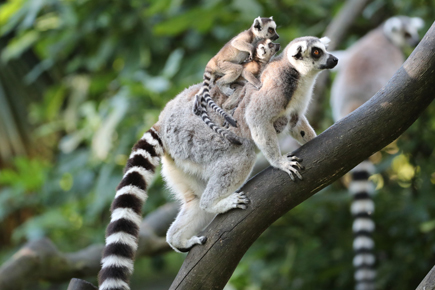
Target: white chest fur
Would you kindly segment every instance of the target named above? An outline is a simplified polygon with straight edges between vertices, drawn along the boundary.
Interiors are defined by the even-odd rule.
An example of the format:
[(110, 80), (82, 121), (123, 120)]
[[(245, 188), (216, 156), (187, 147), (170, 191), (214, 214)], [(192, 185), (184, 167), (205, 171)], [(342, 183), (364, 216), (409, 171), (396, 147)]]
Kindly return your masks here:
[(313, 89), (316, 77), (316, 75), (312, 76), (303, 76), (299, 79), (297, 87), (288, 104), (286, 108), (285, 115), (294, 114), (303, 115), (306, 113), (309, 103), (311, 99)]

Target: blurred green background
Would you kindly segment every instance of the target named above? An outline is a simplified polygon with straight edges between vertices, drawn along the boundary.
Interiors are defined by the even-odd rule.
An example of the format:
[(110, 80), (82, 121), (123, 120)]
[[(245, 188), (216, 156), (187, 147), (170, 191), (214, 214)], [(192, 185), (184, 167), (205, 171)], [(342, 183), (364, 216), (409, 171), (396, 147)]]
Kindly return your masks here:
[[(76, 251), (95, 243), (103, 243), (105, 228), (109, 220), (109, 208), (132, 145), (154, 123), (165, 104), (185, 88), (201, 81), (206, 63), (231, 37), (248, 28), (256, 16), (273, 16), (278, 25), (279, 41), (284, 46), (293, 38), (308, 35), (321, 36), (327, 26), (344, 5), (342, 1), (325, 0), (311, 1), (285, 0), (281, 1), (237, 0), (232, 1), (130, 0), (117, 1), (87, 0), (10, 0), (0, 2), (0, 264), (5, 262), (27, 241), (48, 237), (64, 252)], [(396, 142), (374, 156), (378, 173), (372, 177), (378, 188), (374, 218), (377, 225), (375, 236), (379, 289), (414, 289), (435, 263), (435, 104), (431, 104), (417, 122)], [(327, 188), (282, 217), (263, 234), (247, 253), (236, 270), (226, 289), (353, 289), (351, 217), (349, 211), (350, 199), (341, 180)], [(435, 18), (435, 2), (430, 0), (386, 1), (375, 0), (370, 2), (355, 22), (340, 48), (345, 48), (387, 18), (398, 14), (421, 17), (426, 21), (425, 33)], [(132, 282), (133, 290), (149, 285), (150, 289), (164, 289), (171, 283), (185, 256), (172, 252), (160, 256), (138, 259)], [(150, 189), (150, 197), (144, 208), (145, 214), (172, 199), (159, 176)], [(332, 124), (328, 98), (321, 101), (321, 116), (317, 116), (316, 131), (320, 133)], [(28, 289), (66, 289), (67, 284), (42, 282)]]

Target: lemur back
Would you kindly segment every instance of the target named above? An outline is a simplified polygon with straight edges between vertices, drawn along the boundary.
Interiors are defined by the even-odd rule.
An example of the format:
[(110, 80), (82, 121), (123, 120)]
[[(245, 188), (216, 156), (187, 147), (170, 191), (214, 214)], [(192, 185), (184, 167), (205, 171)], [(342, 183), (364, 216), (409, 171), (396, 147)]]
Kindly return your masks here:
[[(371, 98), (377, 91), (381, 89), (400, 67), (405, 60), (401, 49), (407, 44), (413, 46), (418, 42), (418, 29), (422, 27), (422, 20), (418, 18), (412, 18), (401, 16), (388, 19), (384, 24), (369, 33), (344, 52), (345, 60), (340, 66), (332, 87), (331, 96), (331, 105), (335, 122), (353, 111)], [(366, 160), (351, 170), (351, 181), (349, 187), (349, 192), (353, 198), (351, 206), (351, 213), (354, 218), (353, 229), (355, 238), (353, 246), (355, 253), (353, 264), (355, 268), (355, 290), (375, 290), (375, 279), (376, 275), (375, 266), (374, 243), (372, 237), (375, 226), (372, 216), (374, 209), (374, 203), (371, 196), (375, 193), (373, 184), (369, 179), (370, 175), (374, 173), (374, 167), (370, 160)]]
[[(220, 51), (207, 63), (203, 77), (203, 86), (196, 96), (196, 100), (193, 107), (193, 111), (196, 115), (200, 115), (203, 111), (201, 103), (204, 97), (210, 100), (209, 93), (212, 84), (216, 81), (216, 84), (225, 95), (231, 95), (232, 93), (230, 86), (241, 74), (243, 70), (241, 63), (247, 59), (251, 60), (255, 52), (255, 47), (257, 42), (264, 39), (276, 40), (280, 37), (276, 32), (276, 24), (272, 18), (265, 18), (258, 17), (254, 21), (250, 29), (244, 31), (239, 34), (222, 47)], [(211, 108), (225, 118), (230, 125), (237, 126), (236, 121), (223, 110), (215, 104), (210, 103)], [(252, 82), (258, 89), (262, 84), (255, 78), (249, 78), (248, 81)]]
[[(323, 41), (313, 37), (306, 37), (295, 40), (288, 44), (283, 54), (272, 62), (262, 74), (263, 87), (259, 90), (251, 86), (247, 88), (247, 93), (234, 113), (240, 121), (238, 127), (230, 129), (239, 136), (243, 146), (237, 146), (223, 139), (212, 131), (191, 112), (196, 95), (201, 89), (201, 85), (195, 85), (185, 90), (168, 103), (160, 115), (158, 121), (133, 148), (123, 179), (118, 187), (112, 206), (111, 220), (108, 228), (102, 268), (99, 276), (100, 290), (129, 290), (128, 279), (133, 270), (133, 259), (137, 246), (137, 231), (141, 220), (140, 211), (146, 196), (145, 191), (148, 186), (160, 158), (162, 162), (162, 174), (168, 186), (180, 202), (181, 207), (177, 217), (167, 232), (167, 241), (174, 250), (181, 252), (189, 251), (193, 246), (206, 243), (207, 238), (198, 234), (218, 214), (224, 213), (232, 209), (246, 209), (249, 204), (248, 196), (238, 190), (247, 180), (255, 162), (257, 150), (261, 150), (271, 165), (287, 173), (289, 177), (302, 179), (300, 159), (295, 156), (281, 155), (273, 120), (280, 119), (281, 131), (289, 133), (301, 143), (307, 142), (316, 136), (304, 115), (317, 74), (324, 69), (333, 68), (338, 60), (327, 52)], [(217, 99), (220, 104), (223, 97)], [(219, 91), (216, 87), (211, 90)]]
[[(257, 43), (254, 55), (253, 60), (243, 64), (243, 70), (241, 76), (234, 82), (237, 82), (239, 86), (244, 84), (251, 79), (258, 79), (267, 64), (280, 48), (280, 44), (273, 43), (270, 39), (264, 39)], [(241, 144), (235, 135), (223, 128), (221, 128), (212, 121), (207, 111), (207, 105), (211, 107), (211, 108), (218, 107), (209, 93), (207, 93), (204, 97), (201, 104), (202, 108), (201, 118), (211, 129), (234, 144), (240, 145)], [(240, 94), (240, 90), (235, 90), (231, 96), (224, 102), (223, 106), (229, 108), (234, 108), (240, 101), (240, 97), (244, 96)]]

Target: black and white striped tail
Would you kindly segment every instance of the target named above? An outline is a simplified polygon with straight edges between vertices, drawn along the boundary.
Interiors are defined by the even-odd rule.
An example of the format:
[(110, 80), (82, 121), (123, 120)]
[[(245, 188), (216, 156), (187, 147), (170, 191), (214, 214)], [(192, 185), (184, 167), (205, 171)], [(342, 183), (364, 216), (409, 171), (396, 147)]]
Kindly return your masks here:
[(229, 115), (213, 101), (210, 95), (210, 90), (211, 74), (206, 71), (203, 77), (203, 85), (200, 90), (195, 97), (195, 101), (193, 110), (195, 115), (201, 115), (204, 110), (201, 110), (201, 106), (204, 106), (205, 101), (205, 105), (210, 107), (217, 113), (221, 116), (224, 117), (227, 122), (234, 127), (237, 127), (237, 121), (233, 117)]
[(124, 171), (124, 175), (117, 189), (115, 197), (111, 207), (111, 220), (106, 231), (106, 242), (101, 263), (102, 263), (102, 268), (99, 274), (99, 290), (129, 290), (129, 278), (133, 271), (134, 257), (137, 249), (139, 230), (142, 219), (141, 208), (147, 197), (146, 190), (152, 180), (156, 167), (159, 163), (163, 152), (163, 144), (155, 129), (151, 127), (134, 146)]
[(353, 247), (355, 254), (353, 262), (355, 269), (354, 277), (355, 279), (355, 290), (374, 290), (376, 274), (375, 266), (374, 243), (372, 236), (375, 226), (372, 216), (374, 209), (374, 203), (372, 199), (374, 192), (374, 185), (369, 179), (370, 175), (374, 173), (374, 165), (367, 160), (356, 166), (351, 172), (352, 178), (349, 188), (349, 192), (354, 197), (351, 206), (351, 212), (354, 218), (353, 227), (354, 238)]
[(214, 110), (214, 111), (220, 115), (225, 118), (225, 119), (231, 126), (236, 127), (237, 127), (237, 122), (233, 117), (229, 115), (214, 102), (211, 97), (208, 91), (205, 91), (203, 97), (204, 100), (207, 105), (208, 106)]
[(204, 122), (215, 132), (228, 140), (232, 143), (237, 145), (241, 145), (242, 144), (236, 135), (232, 132), (225, 129), (221, 128), (214, 123), (210, 118), (207, 112), (206, 106), (205, 105), (203, 100), (202, 105), (202, 110), (201, 117)]

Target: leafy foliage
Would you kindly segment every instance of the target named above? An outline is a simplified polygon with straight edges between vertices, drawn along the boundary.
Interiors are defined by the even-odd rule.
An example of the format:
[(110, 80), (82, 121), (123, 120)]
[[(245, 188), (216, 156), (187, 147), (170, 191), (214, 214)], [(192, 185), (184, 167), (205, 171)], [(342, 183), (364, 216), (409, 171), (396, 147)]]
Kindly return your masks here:
[[(132, 144), (157, 120), (160, 111), (167, 102), (186, 87), (200, 81), (206, 62), (234, 35), (250, 26), (253, 19), (259, 15), (275, 17), (282, 45), (302, 35), (320, 35), (343, 4), (338, 1), (324, 0), (313, 2), (288, 0), (271, 2), (262, 0), (192, 1), (148, 0), (103, 1), (99, 0), (10, 0), (0, 5), (1, 63), (3, 72), (23, 67), (18, 77), (0, 72), (1, 148), (17, 148), (19, 144), (28, 149), (3, 151), (0, 176), (0, 237), (2, 261), (6, 260), (17, 246), (28, 240), (49, 236), (62, 251), (73, 251), (103, 240), (109, 216), (108, 209)], [(373, 178), (378, 187), (375, 218), (377, 225), (376, 239), (380, 289), (405, 289), (415, 287), (435, 262), (435, 211), (433, 202), (435, 187), (435, 108), (432, 104), (416, 123), (394, 144), (373, 156), (379, 172)], [(244, 257), (228, 285), (228, 289), (349, 289), (353, 286), (351, 217), (348, 210), (350, 199), (342, 183), (336, 183), (287, 214), (266, 231)], [(347, 46), (386, 18), (396, 14), (410, 14), (424, 18), (429, 26), (435, 14), (430, 1), (389, 1), (373, 0), (355, 24), (343, 47)], [(132, 283), (167, 285), (183, 259), (180, 255), (171, 254), (149, 261), (139, 261)], [(157, 178), (150, 190), (150, 198), (143, 211), (148, 212), (169, 199), (161, 178)], [(333, 122), (326, 112), (320, 131)], [(19, 130), (23, 125), (18, 122), (25, 122), (31, 131)], [(14, 129), (22, 138), (12, 140)], [(22, 99), (25, 105), (12, 105)], [(22, 118), (15, 117), (22, 111), (26, 112)]]

